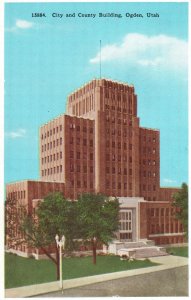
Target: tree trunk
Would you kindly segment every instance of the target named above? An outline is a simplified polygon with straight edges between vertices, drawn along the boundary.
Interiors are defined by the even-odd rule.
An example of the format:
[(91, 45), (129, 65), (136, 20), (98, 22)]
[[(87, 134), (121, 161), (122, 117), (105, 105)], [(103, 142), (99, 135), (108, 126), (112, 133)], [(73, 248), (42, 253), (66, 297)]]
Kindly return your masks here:
[(57, 280), (61, 279), (60, 278), (60, 263), (59, 250), (57, 246), (56, 247), (56, 267), (57, 271), (56, 269), (57, 273)]
[(94, 241), (92, 241), (92, 245), (93, 255), (93, 264), (96, 264), (96, 242)]

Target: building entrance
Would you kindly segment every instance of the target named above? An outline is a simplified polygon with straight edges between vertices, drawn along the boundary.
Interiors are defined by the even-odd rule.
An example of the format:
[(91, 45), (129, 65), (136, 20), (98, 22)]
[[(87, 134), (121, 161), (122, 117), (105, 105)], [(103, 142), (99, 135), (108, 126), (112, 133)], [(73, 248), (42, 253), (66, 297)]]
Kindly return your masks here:
[(119, 216), (119, 222), (120, 226), (119, 230), (120, 240), (125, 241), (132, 241), (132, 210), (128, 209), (124, 209), (120, 211)]

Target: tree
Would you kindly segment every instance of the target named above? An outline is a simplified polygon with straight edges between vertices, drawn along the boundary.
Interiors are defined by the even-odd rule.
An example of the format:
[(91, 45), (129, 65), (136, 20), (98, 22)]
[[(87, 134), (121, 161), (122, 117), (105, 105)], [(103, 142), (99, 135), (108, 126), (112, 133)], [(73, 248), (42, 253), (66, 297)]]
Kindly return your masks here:
[(79, 196), (77, 205), (78, 209), (78, 222), (81, 229), (81, 236), (84, 240), (88, 240), (92, 243), (93, 257), (93, 263), (96, 264), (96, 253), (97, 243), (100, 242), (107, 245), (109, 241), (111, 241), (114, 236), (114, 232), (118, 229), (119, 208), (119, 204), (118, 199), (111, 200), (107, 197), (101, 194), (94, 194), (86, 193)]
[(181, 190), (173, 195), (173, 200), (174, 198), (173, 205), (174, 206), (178, 208), (178, 209), (176, 213), (176, 218), (180, 220), (183, 225), (185, 233), (186, 238), (188, 238), (188, 187), (186, 183), (183, 183), (181, 187)]
[[(59, 279), (59, 250), (56, 243), (55, 238), (57, 233), (60, 237), (65, 234), (66, 242), (66, 249), (71, 248), (73, 244), (73, 240), (77, 235), (77, 231), (76, 217), (77, 219), (76, 203), (65, 199), (60, 192), (56, 192), (50, 194), (41, 201), (37, 206), (35, 216), (30, 213), (26, 213), (23, 217), (20, 222), (20, 229), (24, 234), (24, 239), (27, 244), (32, 247), (40, 249), (56, 264), (57, 272), (57, 279)], [(56, 253), (56, 258), (52, 255), (52, 251)]]

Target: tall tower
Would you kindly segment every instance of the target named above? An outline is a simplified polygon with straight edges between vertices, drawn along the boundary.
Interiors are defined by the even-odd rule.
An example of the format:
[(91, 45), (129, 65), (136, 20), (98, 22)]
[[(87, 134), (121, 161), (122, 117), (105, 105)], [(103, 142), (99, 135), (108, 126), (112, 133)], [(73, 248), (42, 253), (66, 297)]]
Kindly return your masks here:
[(95, 120), (95, 188), (96, 192), (101, 192), (108, 195), (119, 196), (140, 196), (139, 183), (140, 179), (139, 172), (139, 119), (137, 116), (137, 97), (134, 92), (134, 87), (126, 84), (104, 79), (94, 80), (84, 86), (68, 96), (67, 114), (78, 117), (89, 118)]

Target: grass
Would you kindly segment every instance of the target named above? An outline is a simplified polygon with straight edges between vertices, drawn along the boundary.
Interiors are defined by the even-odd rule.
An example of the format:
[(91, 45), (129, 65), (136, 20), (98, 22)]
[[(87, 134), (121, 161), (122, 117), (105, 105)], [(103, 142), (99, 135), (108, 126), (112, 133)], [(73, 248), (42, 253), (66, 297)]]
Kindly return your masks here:
[(188, 247), (170, 247), (172, 248), (168, 248), (166, 249), (169, 254), (178, 256), (187, 257), (188, 257)]
[[(5, 253), (5, 288), (10, 288), (28, 285), (43, 283), (47, 282), (56, 281), (56, 268), (53, 262), (49, 260), (40, 260), (38, 261), (32, 258), (25, 258), (17, 256), (13, 254)], [(156, 263), (153, 263), (146, 259), (146, 260), (133, 261), (129, 262), (125, 260), (121, 261), (119, 257), (115, 256), (97, 256), (97, 264), (95, 265), (92, 264), (92, 257), (74, 258), (65, 258), (63, 261), (63, 279), (67, 279), (76, 278), (120, 271), (147, 267), (157, 265)]]

